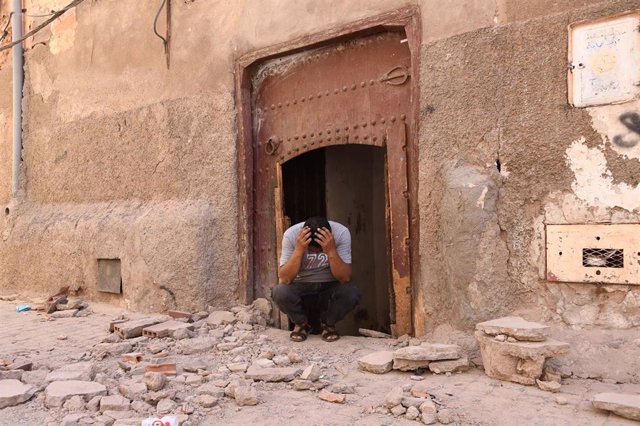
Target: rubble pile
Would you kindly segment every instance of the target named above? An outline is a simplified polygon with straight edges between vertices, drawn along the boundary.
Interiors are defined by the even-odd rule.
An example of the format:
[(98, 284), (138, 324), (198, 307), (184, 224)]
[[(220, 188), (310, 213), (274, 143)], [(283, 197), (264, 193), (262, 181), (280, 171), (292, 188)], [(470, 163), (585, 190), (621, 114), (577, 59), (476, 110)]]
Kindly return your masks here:
[(265, 299), (259, 299), (249, 306), (239, 306), (226, 310), (214, 308), (193, 314), (184, 312), (171, 311), (164, 315), (132, 319), (121, 316), (113, 319), (108, 325), (111, 334), (78, 357), (77, 362), (52, 369), (42, 366), (27, 378), (21, 369), (17, 374), (11, 365), (3, 367), (0, 383), (0, 405), (7, 406), (20, 404), (34, 397), (49, 409), (49, 424), (75, 425), (80, 424), (109, 425), (139, 424), (143, 419), (151, 416), (170, 415), (176, 417), (180, 425), (201, 424), (221, 415), (227, 403), (241, 407), (259, 404), (266, 390), (276, 385), (300, 391), (315, 391), (318, 399), (331, 403), (345, 403), (348, 395), (356, 392), (350, 383), (332, 383), (324, 378), (328, 365), (325, 357), (309, 352), (303, 356), (286, 346), (276, 347), (266, 334), (262, 334), (270, 320), (272, 305)]
[[(227, 309), (213, 308), (197, 313), (170, 311), (162, 315), (102, 318), (111, 334), (93, 339), (98, 342), (62, 359), (0, 359), (0, 409), (23, 404), (45, 410), (47, 417), (42, 424), (68, 426), (88, 424), (107, 426), (139, 425), (145, 419), (170, 417), (182, 426), (220, 423), (230, 413), (258, 405), (254, 410), (271, 410), (274, 402), (295, 395), (298, 401), (315, 401), (319, 404), (345, 404), (333, 409), (375, 416), (383, 423), (413, 421), (426, 424), (465, 424), (465, 413), (441, 384), (451, 382), (446, 378), (437, 378), (423, 373), (450, 375), (467, 371), (471, 365), (465, 352), (474, 355), (473, 348), (467, 341), (456, 340), (463, 346), (431, 342), (405, 335), (397, 338), (372, 333), (369, 339), (359, 339), (355, 345), (348, 335), (338, 345), (311, 341), (301, 344), (289, 342), (286, 332), (266, 331), (271, 319), (271, 304), (265, 299), (259, 299), (250, 304)], [(488, 377), (529, 385), (537, 385), (545, 391), (559, 392), (561, 378), (567, 376), (552, 368), (547, 359), (568, 352), (568, 344), (547, 339), (547, 326), (526, 321), (518, 317), (507, 317), (478, 324), (475, 334)], [(640, 404), (636, 395), (598, 394), (592, 400), (593, 407), (637, 420), (640, 415)], [(573, 403), (564, 394), (550, 396), (559, 406)], [(470, 375), (463, 375), (453, 382), (468, 383)], [(351, 375), (356, 366), (366, 374)], [(404, 377), (408, 383), (394, 387)], [(386, 377), (374, 377), (370, 374), (390, 374)], [(291, 391), (285, 398), (280, 391)], [(341, 348), (332, 355), (333, 348)], [(372, 378), (376, 385), (368, 385)]]
[(545, 368), (545, 363), (549, 358), (566, 354), (569, 350), (569, 344), (546, 338), (546, 333), (549, 327), (542, 324), (527, 321), (520, 317), (503, 317), (476, 325), (475, 337), (479, 344), (485, 373), (490, 377), (502, 380), (528, 385), (538, 385), (542, 390), (557, 392), (560, 388), (560, 375), (550, 368)]
[(458, 416), (447, 408), (434, 396), (429, 393), (427, 384), (423, 382), (395, 387), (387, 394), (383, 402), (375, 411), (382, 414), (390, 414), (396, 417), (403, 417), (409, 420), (414, 420), (428, 425), (437, 423), (448, 424), (458, 421)]

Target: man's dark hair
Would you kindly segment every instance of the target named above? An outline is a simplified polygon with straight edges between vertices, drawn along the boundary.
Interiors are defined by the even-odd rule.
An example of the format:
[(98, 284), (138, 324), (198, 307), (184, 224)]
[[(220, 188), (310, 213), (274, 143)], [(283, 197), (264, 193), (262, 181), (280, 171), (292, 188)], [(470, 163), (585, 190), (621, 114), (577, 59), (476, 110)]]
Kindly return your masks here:
[(305, 221), (304, 226), (310, 228), (311, 234), (312, 239), (309, 245), (316, 248), (322, 248), (315, 240), (315, 234), (319, 228), (326, 228), (331, 232), (331, 227), (328, 220), (324, 217), (319, 216), (315, 216), (310, 218)]

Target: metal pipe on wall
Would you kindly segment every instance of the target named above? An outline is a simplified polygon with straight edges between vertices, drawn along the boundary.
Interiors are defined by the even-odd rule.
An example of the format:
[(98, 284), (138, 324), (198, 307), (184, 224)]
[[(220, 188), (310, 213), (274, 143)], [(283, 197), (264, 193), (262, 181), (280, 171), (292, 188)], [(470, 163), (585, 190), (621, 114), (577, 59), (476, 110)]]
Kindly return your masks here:
[[(12, 196), (16, 198), (19, 187), (19, 178), (22, 144), (22, 94), (24, 73), (23, 66), (23, 47), (22, 43), (18, 43), (12, 48), (13, 78), (13, 133)], [(22, 0), (12, 0), (12, 40), (16, 41), (21, 39), (23, 35), (22, 8)]]

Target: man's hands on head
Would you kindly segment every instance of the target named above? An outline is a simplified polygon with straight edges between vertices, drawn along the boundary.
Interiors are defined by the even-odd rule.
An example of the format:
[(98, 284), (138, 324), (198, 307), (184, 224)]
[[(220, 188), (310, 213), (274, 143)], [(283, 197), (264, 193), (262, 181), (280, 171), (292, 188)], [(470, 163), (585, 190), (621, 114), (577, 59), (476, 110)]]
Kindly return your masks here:
[(312, 239), (319, 244), (323, 251), (328, 257), (330, 269), (333, 276), (339, 281), (343, 283), (350, 282), (352, 270), (351, 264), (347, 264), (338, 256), (335, 240), (330, 230), (324, 227), (317, 229), (313, 236), (309, 227), (304, 227), (297, 233), (294, 252), (287, 262), (279, 268), (278, 272), (280, 283), (287, 284), (291, 283), (299, 272), (302, 263), (302, 259), (307, 251)]
[(351, 264), (348, 264), (343, 261), (338, 254), (336, 244), (332, 232), (324, 227), (316, 230), (315, 240), (322, 248), (324, 253), (328, 256), (331, 273), (336, 279), (342, 283), (348, 283), (351, 279), (352, 269)]
[(311, 231), (309, 227), (303, 227), (298, 233), (296, 237), (296, 243), (295, 250), (299, 253), (304, 253), (307, 249), (312, 239)]
[(323, 227), (318, 229), (315, 236), (315, 240), (322, 248), (324, 253), (328, 255), (334, 254), (336, 251), (336, 246), (335, 241), (331, 232), (327, 228)]
[(298, 233), (296, 237), (295, 248), (293, 253), (286, 263), (278, 269), (279, 282), (283, 284), (290, 284), (299, 272), (302, 263), (302, 259), (312, 239), (311, 236), (311, 230), (307, 227), (303, 227)]

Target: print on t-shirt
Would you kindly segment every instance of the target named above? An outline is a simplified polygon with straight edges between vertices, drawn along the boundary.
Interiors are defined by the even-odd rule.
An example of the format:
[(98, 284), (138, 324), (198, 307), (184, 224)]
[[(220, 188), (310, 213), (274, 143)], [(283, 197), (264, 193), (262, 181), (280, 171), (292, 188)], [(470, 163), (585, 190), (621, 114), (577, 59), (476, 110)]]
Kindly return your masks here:
[(328, 256), (324, 253), (307, 253), (305, 257), (303, 262), (302, 269), (313, 269), (322, 268), (328, 266), (329, 264)]

